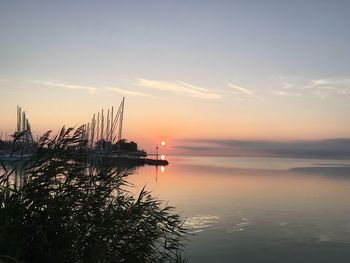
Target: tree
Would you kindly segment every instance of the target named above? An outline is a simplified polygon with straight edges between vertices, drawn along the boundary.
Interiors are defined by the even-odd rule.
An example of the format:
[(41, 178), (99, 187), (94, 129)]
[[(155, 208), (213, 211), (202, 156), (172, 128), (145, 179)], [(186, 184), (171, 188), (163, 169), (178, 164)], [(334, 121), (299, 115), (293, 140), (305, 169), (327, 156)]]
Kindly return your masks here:
[(114, 149), (124, 151), (134, 152), (138, 151), (138, 144), (133, 141), (129, 142), (125, 139), (121, 139), (114, 145)]

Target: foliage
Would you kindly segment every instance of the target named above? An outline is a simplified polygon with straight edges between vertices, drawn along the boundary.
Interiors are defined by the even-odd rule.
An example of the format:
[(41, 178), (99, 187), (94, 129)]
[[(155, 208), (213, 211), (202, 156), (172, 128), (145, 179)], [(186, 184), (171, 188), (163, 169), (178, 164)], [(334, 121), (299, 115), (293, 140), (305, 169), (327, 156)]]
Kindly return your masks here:
[(0, 178), (0, 262), (55, 262), (157, 262), (184, 261), (179, 254), (186, 231), (182, 226), (183, 222), (178, 214), (174, 214), (174, 208), (169, 206), (163, 206), (161, 202), (153, 197), (144, 188), (136, 198), (126, 190), (129, 185), (126, 179), (128, 175), (128, 170), (121, 170), (116, 167), (105, 166), (103, 160), (89, 160), (86, 150), (86, 142), (82, 140), (82, 129), (63, 129), (57, 136), (50, 138), (48, 133), (41, 138), (33, 158), (26, 164), (25, 172), (26, 176), (24, 182), (19, 186), (13, 183), (14, 170), (8, 171), (4, 165), (5, 172)]
[(116, 150), (127, 151), (138, 151), (138, 144), (133, 141), (129, 142), (125, 139), (121, 139), (114, 145), (114, 149)]
[(12, 143), (6, 141), (0, 140), (0, 150), (10, 150), (14, 147), (12, 147)]
[(112, 142), (102, 139), (98, 141), (97, 140), (95, 147), (95, 152), (100, 153), (102, 152), (106, 154), (110, 154), (114, 152), (115, 153), (131, 155), (141, 157), (146, 157), (147, 153), (143, 150), (139, 150), (138, 147), (137, 143), (133, 141), (129, 142), (125, 139), (120, 140), (114, 144)]

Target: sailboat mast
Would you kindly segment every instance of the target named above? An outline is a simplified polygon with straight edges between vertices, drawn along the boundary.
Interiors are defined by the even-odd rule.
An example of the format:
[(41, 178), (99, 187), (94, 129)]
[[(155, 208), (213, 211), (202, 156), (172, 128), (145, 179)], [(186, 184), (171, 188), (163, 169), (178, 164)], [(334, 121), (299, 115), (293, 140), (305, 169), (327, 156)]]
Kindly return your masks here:
[(114, 108), (112, 105), (111, 112), (111, 117), (110, 124), (110, 128), (109, 135), (110, 133), (109, 141), (111, 141), (112, 143), (113, 139), (113, 123), (114, 119), (113, 121), (114, 115)]
[(118, 140), (119, 142), (122, 138), (122, 134), (123, 122), (124, 106), (125, 97), (124, 96), (121, 104), (121, 111), (120, 120), (119, 127)]
[(19, 134), (22, 130), (21, 129), (21, 122), (22, 124), (21, 117), (22, 117), (21, 108), (20, 106), (17, 106), (17, 131)]

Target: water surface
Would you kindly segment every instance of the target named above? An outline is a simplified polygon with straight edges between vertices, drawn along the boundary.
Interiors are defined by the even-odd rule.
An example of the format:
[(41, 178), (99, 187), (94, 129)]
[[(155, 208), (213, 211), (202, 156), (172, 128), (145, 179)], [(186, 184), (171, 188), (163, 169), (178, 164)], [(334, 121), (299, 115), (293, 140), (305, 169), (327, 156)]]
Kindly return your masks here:
[(145, 185), (157, 197), (174, 205), (186, 220), (188, 226), (193, 234), (186, 249), (186, 254), (192, 262), (350, 262), (350, 161), (342, 160), (327, 160), (268, 158), (233, 158), (211, 157), (169, 157), (170, 165), (163, 169), (147, 166), (138, 170), (129, 179), (136, 185), (135, 192)]

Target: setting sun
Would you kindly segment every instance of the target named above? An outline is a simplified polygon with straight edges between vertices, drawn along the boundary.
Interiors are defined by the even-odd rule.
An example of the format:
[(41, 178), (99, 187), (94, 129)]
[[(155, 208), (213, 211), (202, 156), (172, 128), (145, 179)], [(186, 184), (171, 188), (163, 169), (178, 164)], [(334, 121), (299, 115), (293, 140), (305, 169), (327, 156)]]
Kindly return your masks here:
[(350, 262), (350, 201), (350, 173), (350, 0), (328, 0), (290, 1), (286, 0), (130, 1), (115, 0), (89, 1), (17, 1), (0, 1), (0, 263), (12, 261), (35, 262), (155, 262), (228, 263), (232, 262), (311, 263)]

